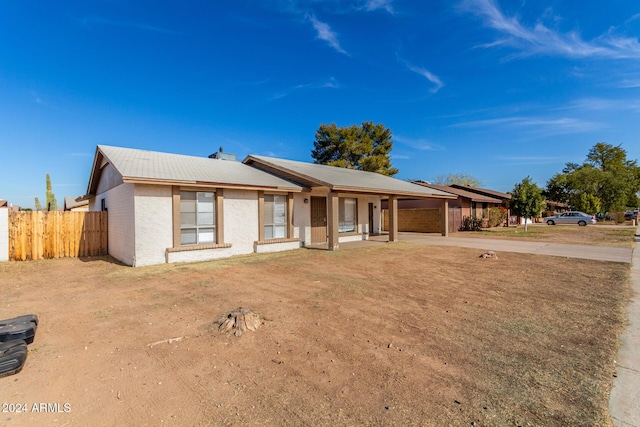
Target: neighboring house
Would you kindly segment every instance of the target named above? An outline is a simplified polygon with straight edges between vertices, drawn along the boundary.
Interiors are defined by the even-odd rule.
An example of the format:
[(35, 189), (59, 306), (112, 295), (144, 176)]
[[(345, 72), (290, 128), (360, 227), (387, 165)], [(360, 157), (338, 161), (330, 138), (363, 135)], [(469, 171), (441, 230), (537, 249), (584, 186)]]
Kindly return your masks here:
[(566, 203), (561, 202), (557, 202), (549, 200), (545, 200), (545, 208), (543, 212), (543, 217), (545, 212), (548, 213), (553, 214), (565, 212), (570, 210), (570, 206)]
[[(443, 186), (426, 183), (422, 181), (415, 181), (414, 183), (430, 188), (448, 192), (457, 196), (457, 199), (449, 202), (449, 207), (459, 209), (461, 218), (474, 216), (483, 219), (488, 218), (488, 213), (489, 209), (494, 207), (503, 206), (504, 200), (500, 198), (488, 196), (486, 192), (472, 192), (468, 187), (456, 186)], [(433, 207), (421, 201), (415, 202), (407, 203), (406, 207), (409, 208), (421, 203), (423, 207)]]
[(20, 206), (14, 205), (6, 200), (2, 199), (0, 199), (0, 208), (6, 208), (11, 211), (17, 212), (21, 210)]
[[(248, 156), (243, 162), (181, 155), (107, 146), (97, 146), (86, 197), (91, 210), (108, 210), (109, 254), (128, 265), (139, 266), (161, 263), (206, 260), (256, 252), (274, 252), (324, 243), (330, 249), (337, 249), (340, 242), (367, 239), (371, 233), (380, 233), (380, 208), (382, 198), (389, 199), (396, 215), (398, 197), (439, 198), (444, 206), (451, 195), (378, 174), (259, 156)], [(390, 233), (389, 240), (397, 241), (397, 225)]]
[[(501, 200), (501, 206), (509, 210), (509, 202), (511, 199), (511, 194), (499, 192), (494, 190), (487, 189), (476, 187), (467, 186), (455, 184), (451, 184), (451, 188), (463, 190), (490, 198), (497, 199)], [(475, 206), (472, 202), (472, 214), (478, 217), (480, 216), (478, 212), (479, 209), (484, 209), (484, 205), (481, 206), (476, 202)]]
[(81, 197), (66, 196), (64, 199), (64, 211), (89, 211), (89, 201)]
[[(491, 207), (505, 206), (505, 199), (488, 195), (489, 192), (496, 193), (491, 190), (482, 189), (482, 192), (473, 192), (470, 187), (456, 186), (446, 186), (431, 184), (425, 181), (413, 181), (413, 183), (430, 189), (451, 194), (455, 198), (448, 202), (448, 224), (449, 232), (455, 232), (460, 230), (464, 218), (474, 216), (481, 219), (488, 218), (488, 212)], [(398, 201), (400, 231), (425, 232), (436, 232), (438, 224), (434, 224), (434, 218), (439, 218), (441, 206), (438, 201), (431, 199), (406, 199)], [(507, 194), (498, 193), (504, 196), (511, 197)], [(382, 208), (386, 208), (384, 202)]]

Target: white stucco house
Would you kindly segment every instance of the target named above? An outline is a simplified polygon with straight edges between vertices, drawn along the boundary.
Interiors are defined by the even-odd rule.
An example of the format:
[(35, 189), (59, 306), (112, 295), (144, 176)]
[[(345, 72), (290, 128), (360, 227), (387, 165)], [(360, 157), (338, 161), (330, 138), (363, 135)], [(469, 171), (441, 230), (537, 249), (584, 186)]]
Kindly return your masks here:
[(331, 250), (338, 249), (340, 242), (367, 239), (381, 230), (380, 217), (381, 199), (389, 200), (390, 222), (389, 241), (397, 241), (397, 225), (393, 227), (399, 197), (435, 198), (441, 200), (445, 219), (442, 234), (446, 235), (446, 207), (450, 194), (374, 173), (260, 156), (250, 155), (242, 162), (217, 158), (222, 156), (199, 157), (101, 145), (96, 150), (86, 196), (91, 211), (102, 210), (108, 212), (108, 240), (109, 254), (127, 265), (140, 266), (165, 263), (208, 260), (258, 252), (274, 252), (315, 245), (324, 245)]

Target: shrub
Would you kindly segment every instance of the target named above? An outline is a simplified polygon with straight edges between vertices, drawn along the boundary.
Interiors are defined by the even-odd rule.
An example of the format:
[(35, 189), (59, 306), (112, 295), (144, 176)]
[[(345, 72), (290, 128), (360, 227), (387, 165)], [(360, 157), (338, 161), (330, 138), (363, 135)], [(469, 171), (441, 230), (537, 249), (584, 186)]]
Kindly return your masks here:
[(503, 223), (507, 217), (506, 210), (501, 209), (497, 207), (489, 208), (488, 215), (488, 221), (487, 226), (490, 228), (495, 227)]
[(463, 219), (463, 222), (460, 231), (480, 231), (482, 226), (482, 219), (474, 216), (469, 217), (465, 216)]
[(612, 212), (609, 214), (615, 222), (617, 224), (621, 224), (625, 222), (624, 212)]

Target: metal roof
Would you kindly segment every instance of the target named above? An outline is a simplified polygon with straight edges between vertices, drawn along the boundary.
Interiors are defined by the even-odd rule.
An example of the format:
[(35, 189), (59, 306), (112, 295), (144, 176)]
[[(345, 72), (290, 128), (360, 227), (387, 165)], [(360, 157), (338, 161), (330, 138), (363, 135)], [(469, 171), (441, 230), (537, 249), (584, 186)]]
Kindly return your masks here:
[(239, 162), (208, 158), (159, 152), (128, 148), (98, 145), (88, 189), (89, 194), (94, 193), (97, 187), (99, 174), (104, 161), (109, 162), (123, 178), (123, 182), (144, 182), (161, 184), (188, 185), (216, 185), (220, 187), (243, 187), (277, 189), (298, 192), (302, 190), (300, 186)]
[(446, 192), (421, 186), (377, 173), (330, 166), (289, 160), (263, 156), (249, 155), (242, 162), (286, 178), (307, 187), (326, 187), (334, 191), (370, 193), (422, 197), (429, 197), (455, 199), (454, 195)]
[(449, 186), (444, 186), (432, 184), (421, 181), (414, 181), (415, 184), (448, 192), (470, 200), (474, 202), (489, 203), (502, 204), (502, 199), (493, 198), (486, 196), (482, 194), (475, 193), (458, 188)]

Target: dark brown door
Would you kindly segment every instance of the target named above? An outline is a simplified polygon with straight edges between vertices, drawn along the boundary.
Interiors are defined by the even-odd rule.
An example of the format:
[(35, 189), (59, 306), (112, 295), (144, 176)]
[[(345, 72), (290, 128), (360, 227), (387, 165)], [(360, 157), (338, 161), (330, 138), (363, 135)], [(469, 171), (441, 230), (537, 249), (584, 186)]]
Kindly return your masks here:
[(327, 206), (325, 197), (315, 197), (311, 196), (311, 244), (319, 243), (323, 243), (327, 241)]
[(374, 207), (373, 203), (369, 203), (368, 206), (369, 223), (369, 227), (368, 231), (370, 235), (373, 234), (374, 226), (374, 219), (373, 221), (374, 213)]

